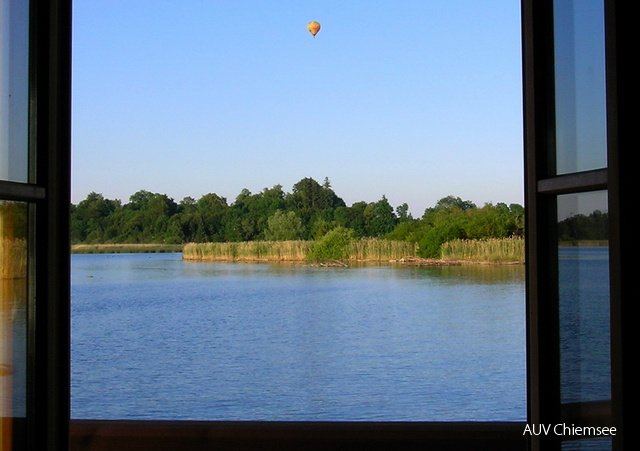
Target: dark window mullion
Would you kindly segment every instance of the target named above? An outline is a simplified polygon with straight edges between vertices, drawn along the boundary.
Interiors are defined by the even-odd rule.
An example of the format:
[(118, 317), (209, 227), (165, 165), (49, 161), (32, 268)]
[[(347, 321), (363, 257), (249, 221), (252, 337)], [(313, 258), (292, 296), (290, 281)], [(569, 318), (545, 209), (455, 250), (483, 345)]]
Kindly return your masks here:
[[(528, 420), (529, 424), (554, 424), (560, 421), (559, 353), (557, 273), (556, 267), (557, 243), (552, 225), (556, 222), (556, 197), (540, 190), (555, 172), (555, 134), (553, 32), (553, 4), (551, 0), (524, 0), (522, 4), (523, 26), (525, 153), (525, 188), (527, 268), (527, 326)], [(559, 441), (555, 435), (530, 436), (530, 450), (559, 449)]]
[(30, 284), (32, 298), (29, 337), (31, 348), (32, 368), (29, 385), (29, 428), (30, 449), (68, 449), (68, 425), (70, 413), (70, 380), (69, 373), (70, 351), (70, 275), (69, 252), (70, 165), (71, 53), (71, 0), (30, 0), (31, 35), (30, 58), (30, 178), (37, 195), (31, 208), (35, 260), (31, 269)]
[(46, 197), (46, 190), (40, 186), (30, 184), (0, 180), (0, 199), (4, 200), (32, 202), (42, 200)]
[(597, 169), (599, 170), (588, 171), (563, 175), (543, 179), (538, 181), (537, 186), (537, 190), (539, 194), (562, 194), (584, 192), (607, 189), (608, 183), (608, 173), (607, 169)]

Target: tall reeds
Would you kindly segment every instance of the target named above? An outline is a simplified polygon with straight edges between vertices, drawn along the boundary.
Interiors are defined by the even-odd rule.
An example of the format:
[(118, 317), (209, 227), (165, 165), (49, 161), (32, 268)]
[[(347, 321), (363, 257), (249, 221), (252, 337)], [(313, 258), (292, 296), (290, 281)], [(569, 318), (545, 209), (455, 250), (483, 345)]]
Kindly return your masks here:
[(364, 239), (353, 240), (351, 244), (351, 260), (364, 261), (383, 261), (398, 260), (404, 258), (411, 258), (416, 256), (417, 248), (417, 244), (406, 241), (396, 241), (371, 238), (362, 238)]
[(524, 251), (525, 253), (524, 239), (520, 238), (505, 238), (503, 239), (469, 240), (456, 240), (444, 243), (441, 247), (441, 255), (443, 260), (456, 260), (474, 262), (524, 262), (525, 258)]
[[(183, 247), (183, 260), (232, 261), (303, 261), (308, 259), (312, 252), (314, 241), (249, 241), (247, 242), (200, 243), (189, 243)], [(474, 262), (524, 262), (524, 240), (520, 238), (504, 239), (470, 240), (455, 240), (442, 245), (442, 260), (450, 260)], [(416, 243), (404, 241), (396, 241), (373, 238), (351, 239), (348, 260), (355, 261), (376, 262), (395, 261), (417, 257), (418, 247)]]
[[(308, 260), (314, 241), (251, 241), (247, 242), (201, 243), (189, 243), (183, 247), (183, 259), (188, 260), (233, 261), (301, 261)], [(416, 256), (416, 244), (402, 241), (394, 241), (372, 238), (365, 239), (355, 239), (351, 241), (348, 260), (367, 261), (387, 261)]]
[(188, 260), (233, 261), (301, 261), (305, 259), (310, 247), (312, 241), (294, 240), (296, 241), (258, 241), (236, 242), (206, 243), (189, 243), (184, 246), (183, 251), (183, 259)]

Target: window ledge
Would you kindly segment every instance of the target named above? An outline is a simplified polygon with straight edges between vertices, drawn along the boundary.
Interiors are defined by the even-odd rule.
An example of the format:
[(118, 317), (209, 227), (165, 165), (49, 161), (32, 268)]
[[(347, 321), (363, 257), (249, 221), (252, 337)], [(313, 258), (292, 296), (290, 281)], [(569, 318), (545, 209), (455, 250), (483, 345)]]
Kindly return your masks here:
[(254, 450), (275, 449), (317, 450), (326, 449), (395, 449), (428, 449), (503, 450), (515, 451), (527, 449), (527, 437), (523, 434), (525, 423), (518, 422), (372, 422), (228, 422), (206, 421), (142, 421), (120, 420), (70, 420), (70, 447), (71, 451), (120, 450), (166, 450), (187, 449), (191, 450), (230, 449)]

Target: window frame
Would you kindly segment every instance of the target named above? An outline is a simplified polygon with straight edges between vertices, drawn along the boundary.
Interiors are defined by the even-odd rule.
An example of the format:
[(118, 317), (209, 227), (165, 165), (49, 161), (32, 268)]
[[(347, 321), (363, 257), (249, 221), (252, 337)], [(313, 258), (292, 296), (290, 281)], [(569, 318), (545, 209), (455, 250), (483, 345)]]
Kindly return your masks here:
[[(621, 189), (623, 180), (630, 180), (631, 163), (623, 152), (630, 128), (627, 117), (620, 114), (629, 102), (630, 85), (628, 80), (619, 76), (630, 71), (627, 47), (630, 43), (628, 19), (631, 9), (620, 0), (604, 0), (607, 130), (607, 168), (555, 176), (550, 159), (554, 154), (554, 81), (553, 0), (523, 0), (523, 20), (525, 111), (525, 205), (528, 225), (526, 239), (527, 279), (528, 387), (528, 423), (535, 424), (575, 423), (583, 425), (615, 426), (618, 433), (612, 437), (613, 450), (620, 450), (624, 448), (625, 411), (631, 408), (623, 403), (623, 385), (629, 395), (629, 366), (625, 366), (623, 342), (630, 340), (629, 312), (623, 316), (623, 280), (630, 280), (630, 270), (622, 265), (623, 255), (631, 255), (630, 240), (623, 249), (623, 239), (629, 237), (630, 211), (622, 208), (630, 198), (630, 194)], [(608, 190), (611, 363), (611, 401), (562, 404), (560, 396), (560, 341), (559, 337), (556, 196), (569, 193), (585, 193), (598, 190)], [(531, 437), (531, 450), (561, 449), (562, 437), (551, 435)]]
[(15, 445), (27, 449), (64, 449), (68, 442), (69, 414), (69, 352), (70, 346), (69, 323), (70, 262), (69, 253), (70, 146), (71, 64), (71, 3), (67, 0), (30, 0), (29, 5), (29, 128), (29, 174), (27, 182), (0, 181), (0, 200), (27, 202), (29, 221), (28, 225), (27, 392), (26, 419), (14, 419)]
[[(550, 178), (544, 150), (551, 143), (553, 75), (553, 43), (551, 35), (552, 0), (521, 0), (524, 74), (525, 190), (527, 273), (527, 348), (528, 424), (545, 424), (575, 419), (599, 421), (608, 417), (621, 431), (613, 439), (614, 450), (623, 450), (625, 420), (632, 403), (623, 403), (623, 393), (631, 397), (630, 351), (622, 346), (632, 338), (632, 316), (623, 303), (623, 283), (631, 278), (631, 267), (622, 265), (623, 258), (631, 256), (630, 221), (631, 190), (622, 190), (622, 182), (631, 180), (632, 163), (629, 158), (630, 115), (625, 116), (619, 111), (631, 111), (631, 90), (630, 45), (638, 38), (630, 38), (631, 7), (620, 0), (605, 0), (608, 143), (608, 165), (606, 169)], [(378, 448), (436, 444), (450, 450), (464, 443), (476, 449), (560, 449), (557, 437), (522, 437), (523, 423), (354, 423), (112, 422), (70, 421), (70, 271), (69, 238), (71, 115), (71, 0), (31, 0), (32, 42), (30, 53), (30, 141), (36, 169), (29, 183), (0, 182), (0, 199), (29, 202), (32, 219), (30, 226), (32, 264), (30, 275), (29, 364), (27, 425), (30, 449), (68, 449), (71, 442), (74, 449), (91, 449), (91, 443), (141, 444), (140, 449), (168, 443), (171, 438), (191, 442), (196, 450), (213, 444), (282, 447), (297, 445), (316, 448), (373, 444)], [(554, 196), (560, 193), (586, 191), (608, 189), (610, 240), (612, 367), (612, 400), (610, 404), (561, 407), (559, 395), (558, 332), (556, 281), (548, 266), (554, 254)]]

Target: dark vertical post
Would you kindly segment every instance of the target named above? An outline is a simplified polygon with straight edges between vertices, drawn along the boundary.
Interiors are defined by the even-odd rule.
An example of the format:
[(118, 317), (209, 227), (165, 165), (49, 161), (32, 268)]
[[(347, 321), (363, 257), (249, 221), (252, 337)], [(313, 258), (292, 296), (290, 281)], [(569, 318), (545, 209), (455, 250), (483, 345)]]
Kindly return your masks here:
[[(637, 144), (631, 141), (635, 119), (633, 113), (635, 96), (630, 95), (637, 83), (631, 63), (635, 58), (637, 36), (631, 34), (633, 13), (629, 3), (619, 0), (605, 0), (605, 20), (607, 96), (607, 118), (609, 198), (611, 299), (611, 345), (612, 413), (614, 426), (618, 427), (618, 433), (613, 437), (614, 450), (624, 450), (626, 428), (632, 428), (631, 419), (636, 415), (630, 411), (634, 406), (629, 400), (634, 399), (636, 383), (631, 366), (635, 359), (635, 350), (628, 345), (634, 340), (635, 316), (631, 311), (635, 296), (631, 297), (630, 282), (636, 275), (631, 273), (636, 269), (629, 263), (636, 253), (631, 234), (632, 220), (636, 191), (633, 187), (633, 172), (637, 172), (632, 155)], [(627, 434), (627, 442), (631, 447), (631, 440)], [(624, 259), (628, 264), (622, 265)]]
[(31, 0), (31, 10), (34, 33), (32, 41), (33, 82), (31, 92), (31, 115), (35, 163), (35, 183), (46, 190), (45, 198), (37, 202), (35, 208), (35, 275), (34, 312), (30, 326), (30, 335), (33, 352), (33, 367), (30, 396), (31, 448), (41, 450), (68, 449), (68, 434), (70, 410), (70, 275), (69, 239), (71, 113), (71, 0)]
[[(539, 193), (539, 181), (551, 175), (551, 163), (554, 159), (554, 120), (553, 95), (554, 90), (553, 67), (553, 4), (551, 0), (540, 1), (522, 0), (522, 23), (524, 94), (525, 200), (526, 212), (526, 259), (527, 351), (528, 423), (535, 426), (557, 421), (560, 417), (558, 299), (552, 262), (556, 262), (557, 243), (553, 239), (553, 225), (555, 221), (555, 196)], [(531, 450), (559, 449), (559, 441), (552, 435), (542, 436), (531, 436)]]

